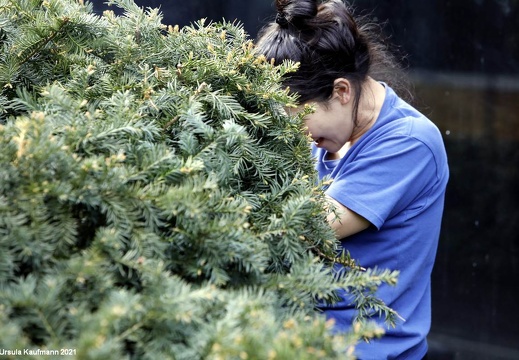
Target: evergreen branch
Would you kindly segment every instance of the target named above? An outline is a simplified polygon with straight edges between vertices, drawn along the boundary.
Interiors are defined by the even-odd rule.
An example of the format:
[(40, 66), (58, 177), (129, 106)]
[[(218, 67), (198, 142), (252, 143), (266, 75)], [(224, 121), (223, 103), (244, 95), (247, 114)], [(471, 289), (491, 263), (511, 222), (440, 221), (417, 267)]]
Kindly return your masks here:
[(31, 53), (22, 60), (20, 61), (19, 66), (23, 65), (27, 62), (34, 56), (49, 43), (56, 37), (70, 20), (70, 18), (66, 17), (63, 18), (59, 20), (61, 20), (58, 28), (48, 36), (45, 38), (40, 40), (39, 43)]
[(326, 254), (318, 248), (313, 248), (310, 250), (321, 258), (333, 264), (339, 264), (352, 269), (357, 270), (364, 272), (367, 270), (358, 264), (355, 260), (348, 256), (346, 256), (344, 250), (339, 257), (334, 257)]
[(51, 337), (53, 342), (56, 343), (59, 341), (59, 337), (58, 336), (54, 331), (52, 327), (47, 318), (46, 314), (45, 314), (40, 310), (42, 309), (37, 309), (36, 311), (45, 328)]
[(125, 340), (132, 334), (134, 333), (145, 325), (145, 321), (141, 321), (135, 324), (131, 327), (127, 329), (123, 332), (115, 337), (114, 340), (117, 342)]
[(384, 321), (388, 327), (395, 327), (397, 320), (405, 322), (406, 321), (398, 312), (393, 309), (389, 308), (385, 303), (378, 298), (371, 294), (367, 295), (362, 295), (356, 294), (356, 299), (358, 302), (356, 306), (358, 313), (355, 317), (354, 322), (361, 321), (372, 318), (376, 316), (384, 318)]
[(176, 116), (164, 125), (163, 128), (164, 130), (168, 130), (170, 128), (179, 120), (180, 116), (176, 115), (178, 116)]
[(33, 16), (33, 12), (29, 11), (25, 11), (27, 10), (21, 6), (20, 5), (20, 1), (18, 0), (9, 0), (9, 2), (11, 5), (11, 6), (15, 7), (18, 13), (22, 13), (25, 16), (31, 19), (31, 20), (35, 20), (35, 17)]

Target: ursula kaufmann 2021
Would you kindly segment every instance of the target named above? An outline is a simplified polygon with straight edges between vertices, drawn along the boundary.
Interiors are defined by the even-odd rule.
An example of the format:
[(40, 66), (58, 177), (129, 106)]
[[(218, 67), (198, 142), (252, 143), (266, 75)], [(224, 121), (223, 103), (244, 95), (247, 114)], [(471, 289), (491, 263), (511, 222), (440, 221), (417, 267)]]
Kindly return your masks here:
[(71, 356), (76, 355), (76, 349), (61, 349), (57, 350), (45, 349), (6, 349), (0, 348), (0, 356), (19, 356), (23, 355), (34, 356), (55, 356), (59, 355), (64, 356)]

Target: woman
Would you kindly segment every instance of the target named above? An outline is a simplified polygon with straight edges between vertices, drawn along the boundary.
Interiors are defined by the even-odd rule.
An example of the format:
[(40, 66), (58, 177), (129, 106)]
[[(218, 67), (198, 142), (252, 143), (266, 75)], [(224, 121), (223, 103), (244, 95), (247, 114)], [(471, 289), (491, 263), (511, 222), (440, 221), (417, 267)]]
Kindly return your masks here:
[[(338, 219), (331, 215), (329, 220), (342, 244), (363, 267), (387, 268), (401, 271), (397, 287), (382, 286), (376, 294), (405, 319), (386, 331), (382, 338), (357, 347), (357, 356), (362, 359), (422, 359), (427, 353), (427, 337), (431, 320), (430, 277), (437, 249), (448, 174), (447, 158), (440, 133), (433, 123), (397, 95), (388, 80), (377, 76), (381, 69), (397, 70), (396, 66), (380, 44), (376, 42), (366, 26), (359, 26), (349, 7), (339, 0), (331, 0), (321, 3), (316, 0), (276, 0), (278, 13), (275, 22), (267, 25), (260, 33), (257, 43), (257, 51), (279, 64), (288, 59), (300, 63), (298, 71), (285, 78), (285, 84), (299, 96), (300, 105), (313, 104), (317, 110), (305, 118), (308, 133), (314, 141), (312, 149), (320, 177), (329, 176), (334, 180), (325, 192), (338, 211)], [(334, 318), (337, 331), (347, 331), (351, 326), (356, 311), (344, 292), (342, 302), (321, 308), (328, 318)]]

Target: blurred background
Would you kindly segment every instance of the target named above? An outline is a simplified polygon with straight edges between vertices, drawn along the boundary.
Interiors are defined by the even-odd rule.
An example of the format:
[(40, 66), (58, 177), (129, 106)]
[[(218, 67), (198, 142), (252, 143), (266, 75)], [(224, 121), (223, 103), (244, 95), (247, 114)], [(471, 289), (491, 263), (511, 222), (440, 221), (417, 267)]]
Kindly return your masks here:
[[(384, 32), (405, 55), (415, 95), (413, 104), (430, 118), (442, 131), (449, 156), (451, 178), (448, 186), (443, 226), (433, 277), (433, 323), (429, 339), (431, 360), (492, 360), (519, 359), (519, 313), (515, 307), (519, 305), (516, 295), (519, 283), (519, 0), (470, 0), (414, 2), (399, 0), (358, 0), (352, 2), (359, 14), (369, 14), (372, 19), (385, 24)], [(202, 18), (214, 21), (239, 21), (253, 39), (265, 23), (273, 19), (275, 12), (272, 0), (135, 0), (142, 7), (160, 8), (166, 25), (188, 25)], [(101, 0), (93, 0), (96, 11), (101, 12), (109, 7)]]

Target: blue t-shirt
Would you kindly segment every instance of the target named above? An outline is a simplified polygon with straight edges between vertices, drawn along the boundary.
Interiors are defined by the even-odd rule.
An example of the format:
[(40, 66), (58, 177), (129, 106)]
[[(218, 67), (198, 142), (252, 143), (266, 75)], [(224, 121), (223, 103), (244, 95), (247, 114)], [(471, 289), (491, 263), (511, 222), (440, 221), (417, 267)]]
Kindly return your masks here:
[[(363, 360), (396, 359), (421, 359), (427, 352), (426, 337), (430, 328), (431, 316), (430, 277), (436, 253), (444, 204), (444, 196), (449, 174), (446, 154), (441, 134), (435, 125), (422, 114), (398, 97), (392, 89), (386, 85), (386, 95), (382, 109), (375, 123), (348, 151), (341, 160), (325, 161), (326, 150), (313, 147), (312, 151), (317, 160), (317, 168), (320, 178), (328, 176), (334, 180), (326, 191), (329, 196), (366, 219), (372, 224), (368, 229), (341, 240), (342, 245), (362, 267), (400, 270), (397, 287), (382, 285), (376, 295), (397, 312), (406, 321), (399, 321), (396, 328), (388, 328), (384, 336), (367, 344), (363, 342), (356, 347), (356, 355)], [(329, 307), (321, 307), (327, 317), (335, 319), (336, 330), (350, 330), (356, 310), (344, 292), (342, 301)]]

